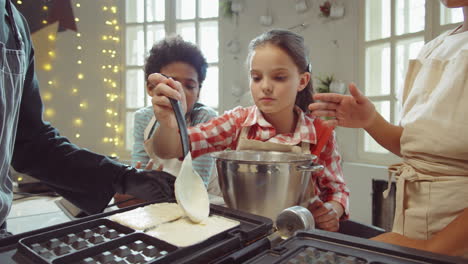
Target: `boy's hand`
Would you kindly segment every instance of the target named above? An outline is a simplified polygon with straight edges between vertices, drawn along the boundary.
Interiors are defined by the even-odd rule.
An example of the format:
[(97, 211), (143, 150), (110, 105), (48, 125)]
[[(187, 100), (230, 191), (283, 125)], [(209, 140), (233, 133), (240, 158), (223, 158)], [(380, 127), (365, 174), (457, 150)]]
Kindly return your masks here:
[(156, 118), (160, 124), (176, 129), (178, 128), (173, 109), (168, 97), (178, 100), (180, 102), (183, 113), (181, 114), (185, 114), (187, 108), (185, 94), (182, 86), (179, 82), (165, 76), (164, 74), (154, 73), (149, 76), (147, 81), (149, 93), (152, 97), (152, 102), (154, 113)]

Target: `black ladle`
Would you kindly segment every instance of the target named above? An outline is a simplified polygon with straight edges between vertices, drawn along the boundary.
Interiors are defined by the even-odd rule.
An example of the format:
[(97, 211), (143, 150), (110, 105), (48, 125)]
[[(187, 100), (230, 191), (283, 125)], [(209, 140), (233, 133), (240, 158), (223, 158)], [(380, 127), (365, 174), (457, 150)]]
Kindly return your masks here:
[(185, 157), (189, 151), (189, 141), (186, 124), (184, 116), (183, 117), (181, 106), (179, 101), (175, 99), (171, 98), (168, 98), (171, 104), (174, 111), (178, 126), (181, 140), (183, 153), (183, 157)]

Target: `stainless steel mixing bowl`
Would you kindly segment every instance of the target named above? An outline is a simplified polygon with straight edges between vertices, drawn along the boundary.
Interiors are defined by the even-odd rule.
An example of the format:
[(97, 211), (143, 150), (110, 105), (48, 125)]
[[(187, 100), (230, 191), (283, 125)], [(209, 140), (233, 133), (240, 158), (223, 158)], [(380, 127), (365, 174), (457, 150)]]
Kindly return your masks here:
[(311, 173), (323, 169), (323, 165), (317, 165), (312, 162), (316, 157), (310, 154), (288, 153), (268, 151), (224, 151), (211, 153), (214, 158), (215, 158), (220, 187), (225, 201), (228, 207), (268, 217), (274, 220), (283, 209), (296, 205), (300, 205), (305, 199), (305, 192), (307, 188)]

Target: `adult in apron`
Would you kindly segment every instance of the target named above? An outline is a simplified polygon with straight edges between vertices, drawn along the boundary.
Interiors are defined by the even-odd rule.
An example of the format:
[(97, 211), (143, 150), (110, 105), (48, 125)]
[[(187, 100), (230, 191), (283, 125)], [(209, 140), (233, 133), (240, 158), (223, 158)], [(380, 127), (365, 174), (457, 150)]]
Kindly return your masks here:
[[(467, 38), (468, 30), (457, 34), (445, 34), (426, 44), (417, 59), (410, 61), (402, 97), (403, 104), (401, 126), (401, 134), (397, 134), (398, 129), (378, 116), (372, 114), (369, 110), (376, 112), (369, 99), (364, 96), (352, 85), (351, 95), (315, 95), (314, 99), (323, 101), (309, 106), (313, 115), (337, 117), (328, 123), (350, 127), (364, 127), (379, 142), (386, 145), (388, 149), (403, 157), (403, 162), (388, 169), (397, 176), (396, 211), (394, 220), (393, 233), (387, 233), (374, 239), (377, 240), (450, 254), (467, 254), (466, 231), (462, 224), (468, 213), (468, 124), (466, 103), (468, 99), (468, 59)], [(398, 153), (393, 147), (398, 144)]]
[(391, 174), (395, 174), (397, 179), (396, 204), (393, 232), (401, 234), (409, 238), (427, 240), (454, 220), (468, 205), (468, 118), (466, 104), (468, 100), (468, 50), (462, 50), (453, 59), (443, 60), (429, 58), (432, 52), (443, 43), (444, 38), (437, 38), (431, 47), (423, 51), (417, 60), (410, 60), (405, 83), (402, 100), (403, 104), (401, 125), (404, 127), (401, 138), (401, 152), (403, 159), (403, 163), (389, 167)]

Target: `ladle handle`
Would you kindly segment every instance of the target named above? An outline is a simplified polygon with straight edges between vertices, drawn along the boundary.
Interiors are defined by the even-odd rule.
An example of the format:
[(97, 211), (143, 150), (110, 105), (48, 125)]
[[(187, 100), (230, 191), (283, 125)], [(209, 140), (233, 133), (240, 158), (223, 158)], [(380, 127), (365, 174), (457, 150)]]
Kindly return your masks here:
[(178, 126), (181, 140), (183, 153), (183, 157), (185, 157), (189, 151), (189, 141), (186, 124), (185, 119), (182, 113), (181, 107), (179, 101), (172, 98), (168, 98), (170, 101), (174, 111)]

